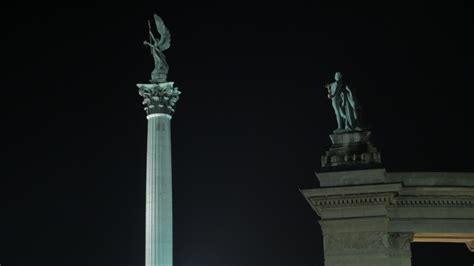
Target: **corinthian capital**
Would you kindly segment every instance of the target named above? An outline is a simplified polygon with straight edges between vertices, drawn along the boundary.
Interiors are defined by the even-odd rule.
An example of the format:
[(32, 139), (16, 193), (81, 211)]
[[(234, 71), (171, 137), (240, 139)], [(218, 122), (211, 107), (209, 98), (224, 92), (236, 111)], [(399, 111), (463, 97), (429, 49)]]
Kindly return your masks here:
[(143, 102), (144, 108), (147, 114), (151, 114), (162, 113), (171, 115), (175, 110), (175, 105), (179, 98), (180, 92), (177, 87), (174, 87), (174, 82), (163, 82), (165, 83), (149, 84), (136, 84), (139, 89), (139, 95), (144, 98)]

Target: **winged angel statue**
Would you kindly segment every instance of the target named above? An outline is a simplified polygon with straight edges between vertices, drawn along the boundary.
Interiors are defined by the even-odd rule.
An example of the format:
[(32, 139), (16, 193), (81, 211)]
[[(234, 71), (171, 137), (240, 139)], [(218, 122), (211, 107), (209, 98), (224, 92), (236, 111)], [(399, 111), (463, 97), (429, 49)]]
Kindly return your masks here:
[(148, 21), (149, 31), (149, 41), (144, 41), (144, 45), (149, 46), (150, 50), (154, 60), (154, 69), (151, 74), (151, 78), (150, 82), (157, 83), (166, 82), (169, 67), (166, 61), (166, 58), (163, 52), (170, 47), (171, 36), (169, 31), (165, 25), (163, 21), (159, 16), (155, 14), (154, 18), (157, 30), (160, 35), (160, 39), (157, 39), (153, 34), (150, 21)]
[(174, 111), (174, 108), (181, 92), (174, 86), (174, 82), (167, 81), (167, 76), (169, 68), (163, 51), (167, 50), (170, 46), (170, 33), (160, 17), (155, 14), (154, 18), (156, 26), (160, 39), (156, 38), (152, 33), (150, 21), (148, 21), (149, 29), (149, 41), (144, 41), (144, 45), (149, 47), (154, 60), (154, 68), (151, 74), (150, 84), (137, 84), (139, 91), (139, 95), (144, 98), (143, 103), (148, 114), (162, 113), (171, 115)]

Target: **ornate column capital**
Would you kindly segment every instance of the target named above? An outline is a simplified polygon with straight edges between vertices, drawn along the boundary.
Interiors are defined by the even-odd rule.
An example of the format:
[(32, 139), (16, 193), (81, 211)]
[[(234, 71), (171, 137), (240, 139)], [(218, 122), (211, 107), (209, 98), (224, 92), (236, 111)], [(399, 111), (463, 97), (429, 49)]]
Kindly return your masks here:
[(157, 114), (161, 113), (171, 115), (173, 114), (176, 103), (179, 99), (180, 92), (177, 87), (174, 86), (174, 82), (162, 82), (164, 83), (144, 84), (136, 84), (139, 89), (139, 95), (144, 98), (143, 102), (144, 108), (148, 115), (153, 114)]

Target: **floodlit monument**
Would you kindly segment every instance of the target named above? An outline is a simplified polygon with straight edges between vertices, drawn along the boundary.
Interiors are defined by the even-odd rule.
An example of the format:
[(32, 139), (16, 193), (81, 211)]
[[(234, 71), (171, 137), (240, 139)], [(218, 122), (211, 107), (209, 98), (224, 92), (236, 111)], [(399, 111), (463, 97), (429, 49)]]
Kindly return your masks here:
[(163, 52), (170, 47), (170, 33), (159, 16), (154, 15), (154, 19), (157, 30), (160, 35), (159, 39), (153, 35), (149, 21), (149, 40), (143, 43), (149, 47), (154, 60), (154, 68), (151, 74), (150, 84), (137, 84), (140, 95), (144, 98), (143, 102), (148, 120), (146, 178), (146, 243), (145, 260), (146, 266), (171, 266), (173, 262), (173, 246), (172, 183), (171, 152), (171, 136), (170, 121), (175, 105), (179, 98), (180, 92), (172, 82), (167, 81), (168, 67), (165, 56)]
[(327, 85), (328, 95), (335, 112), (338, 127), (330, 136), (333, 145), (321, 158), (322, 170), (316, 175), (320, 183), (320, 188), (304, 189), (302, 193), (319, 217), (323, 236), (325, 266), (385, 266), (411, 266), (411, 254), (410, 243), (417, 242), (465, 243), (468, 249), (474, 252), (474, 173), (397, 172), (389, 173), (383, 167), (380, 154), (370, 141), (371, 132), (361, 127), (358, 110), (358, 104), (349, 86), (343, 81), (341, 73), (336, 73), (334, 82)]

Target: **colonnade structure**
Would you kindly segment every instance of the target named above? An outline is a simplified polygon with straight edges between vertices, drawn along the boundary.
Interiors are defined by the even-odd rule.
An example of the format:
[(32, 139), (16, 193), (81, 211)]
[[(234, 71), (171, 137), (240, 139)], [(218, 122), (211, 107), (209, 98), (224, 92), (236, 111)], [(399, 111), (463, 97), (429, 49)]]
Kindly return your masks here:
[[(411, 242), (465, 243), (470, 252), (474, 252), (474, 173), (444, 172), (387, 172), (383, 166), (380, 153), (371, 142), (371, 132), (360, 127), (353, 127), (343, 119), (350, 116), (342, 110), (336, 110), (341, 116), (338, 124), (346, 129), (338, 128), (329, 136), (333, 145), (321, 158), (321, 170), (316, 174), (320, 187), (300, 190), (318, 216), (323, 236), (325, 266), (407, 266), (411, 265)], [(341, 88), (332, 90), (328, 84), (328, 95), (329, 99)], [(339, 108), (337, 100), (332, 100), (334, 109)], [(345, 104), (351, 103), (346, 99)]]

